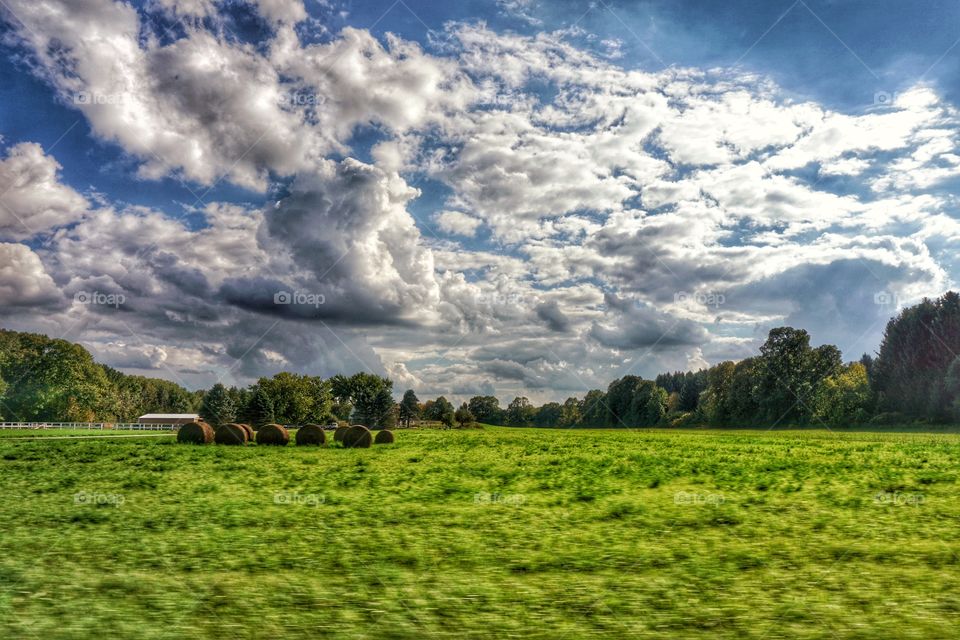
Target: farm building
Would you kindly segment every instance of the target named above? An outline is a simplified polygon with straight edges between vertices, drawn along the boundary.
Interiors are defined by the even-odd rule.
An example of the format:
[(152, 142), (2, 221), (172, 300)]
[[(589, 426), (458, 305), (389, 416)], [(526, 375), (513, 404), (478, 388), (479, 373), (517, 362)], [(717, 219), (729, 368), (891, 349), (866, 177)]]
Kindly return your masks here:
[(153, 413), (141, 415), (138, 419), (138, 423), (143, 424), (185, 424), (199, 420), (199, 414), (170, 414)]

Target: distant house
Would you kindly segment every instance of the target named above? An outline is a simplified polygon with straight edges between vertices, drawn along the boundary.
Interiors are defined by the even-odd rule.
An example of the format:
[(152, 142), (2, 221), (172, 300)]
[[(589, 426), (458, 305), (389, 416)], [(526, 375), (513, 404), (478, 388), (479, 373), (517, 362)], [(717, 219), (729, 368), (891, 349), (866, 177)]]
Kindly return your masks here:
[(143, 424), (176, 424), (180, 425), (185, 424), (199, 420), (199, 414), (168, 414), (153, 413), (143, 415), (138, 418), (138, 423)]

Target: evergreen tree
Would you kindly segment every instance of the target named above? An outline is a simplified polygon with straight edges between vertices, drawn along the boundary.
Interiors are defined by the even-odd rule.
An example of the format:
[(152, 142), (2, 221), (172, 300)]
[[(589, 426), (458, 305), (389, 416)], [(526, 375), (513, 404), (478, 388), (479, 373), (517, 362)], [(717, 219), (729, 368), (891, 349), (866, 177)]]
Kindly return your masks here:
[(925, 299), (917, 305), (905, 309), (887, 325), (878, 355), (869, 370), (868, 375), (881, 407), (885, 411), (902, 413), (915, 418), (924, 417), (935, 420), (945, 420), (951, 417), (951, 395), (945, 387), (948, 370), (960, 348), (960, 294), (948, 292), (936, 300)]
[(275, 410), (273, 399), (265, 389), (257, 387), (253, 393), (247, 410), (245, 419), (257, 429), (267, 424), (276, 423)]
[(217, 383), (204, 395), (202, 404), (199, 412), (201, 417), (211, 425), (216, 427), (228, 423), (233, 422), (236, 418), (236, 410), (228, 392), (223, 384)]

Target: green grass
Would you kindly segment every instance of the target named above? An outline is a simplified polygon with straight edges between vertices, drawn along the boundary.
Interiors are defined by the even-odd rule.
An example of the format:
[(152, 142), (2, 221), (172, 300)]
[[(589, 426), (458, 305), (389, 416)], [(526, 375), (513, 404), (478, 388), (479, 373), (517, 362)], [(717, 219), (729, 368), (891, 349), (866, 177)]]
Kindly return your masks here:
[(960, 610), (960, 488), (960, 437), (953, 435), (736, 431), (565, 431), (491, 429), (399, 432), (397, 445), (367, 450), (186, 446), (164, 439), (0, 441), (0, 637), (21, 638), (588, 638), (955, 638)]
[(7, 438), (23, 439), (28, 438), (71, 437), (85, 437), (123, 435), (158, 435), (163, 434), (175, 438), (176, 432), (169, 431), (119, 430), (83, 429), (0, 429), (0, 439)]

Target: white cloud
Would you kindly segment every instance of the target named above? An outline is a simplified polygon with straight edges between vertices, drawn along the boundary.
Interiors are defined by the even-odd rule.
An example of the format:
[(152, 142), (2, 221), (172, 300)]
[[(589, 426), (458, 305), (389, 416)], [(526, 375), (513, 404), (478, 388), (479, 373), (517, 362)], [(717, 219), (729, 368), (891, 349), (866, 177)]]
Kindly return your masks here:
[(475, 237), (477, 229), (483, 224), (481, 220), (459, 211), (443, 211), (435, 215), (435, 220), (439, 229), (447, 233), (470, 237)]
[(37, 143), (20, 143), (7, 150), (6, 157), (0, 159), (0, 238), (23, 240), (79, 220), (86, 214), (88, 202), (73, 189), (61, 183), (58, 175), (61, 165), (52, 157), (46, 155)]
[[(369, 368), (431, 393), (527, 393), (535, 398), (602, 385), (629, 369), (647, 374), (745, 355), (772, 322), (804, 323), (857, 349), (854, 323), (874, 323), (882, 312), (863, 302), (887, 287), (911, 298), (951, 286), (947, 256), (960, 236), (952, 200), (935, 189), (960, 172), (957, 111), (927, 87), (911, 89), (882, 111), (843, 114), (811, 102), (794, 103), (767, 80), (729, 70), (669, 69), (654, 73), (615, 66), (617, 43), (608, 43), (606, 60), (577, 47), (563, 33), (497, 34), (481, 24), (449, 25), (450, 40), (427, 48), (391, 34), (382, 39), (352, 27), (318, 44), (304, 44), (293, 25), (306, 19), (299, 1), (262, 0), (252, 5), (270, 26), (268, 38), (255, 46), (203, 26), (217, 19), (221, 2), (159, 0), (161, 8), (184, 18), (182, 36), (157, 38), (149, 21), (128, 4), (97, 0), (82, 3), (10, 1), (26, 26), (18, 32), (51, 85), (89, 120), (93, 134), (139, 159), (140, 178), (179, 177), (208, 186), (221, 182), (278, 194), (267, 205), (197, 204), (195, 227), (152, 210), (97, 201), (98, 209), (57, 179), (58, 164), (35, 145), (17, 145), (0, 164), (0, 178), (15, 186), (3, 200), (37, 227), (29, 233), (12, 223), (0, 226), (5, 238), (22, 240), (45, 232), (43, 246), (0, 245), (0, 291), (7, 299), (58, 309), (57, 321), (80, 319), (97, 354), (128, 367), (172, 369), (194, 381), (227, 374), (241, 380), (284, 367), (328, 373)], [(80, 290), (122, 291), (129, 300), (122, 314), (77, 304), (65, 311), (56, 306)], [(281, 288), (325, 296), (324, 305), (277, 307), (272, 296)], [(425, 216), (450, 238), (421, 233), (410, 207), (421, 196), (435, 209)], [(353, 145), (357, 131), (376, 134), (369, 156)], [(506, 2), (500, 8), (529, 16), (532, 2)], [(725, 296), (722, 306), (699, 302), (710, 293)]]
[(53, 280), (47, 273), (38, 256), (28, 247), (22, 244), (0, 243), (0, 308), (8, 311), (12, 307), (28, 307), (41, 308), (56, 304), (60, 300), (61, 295)]

